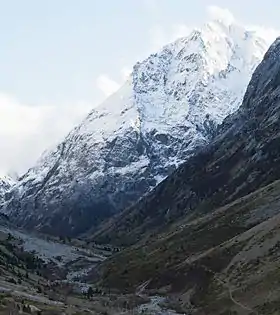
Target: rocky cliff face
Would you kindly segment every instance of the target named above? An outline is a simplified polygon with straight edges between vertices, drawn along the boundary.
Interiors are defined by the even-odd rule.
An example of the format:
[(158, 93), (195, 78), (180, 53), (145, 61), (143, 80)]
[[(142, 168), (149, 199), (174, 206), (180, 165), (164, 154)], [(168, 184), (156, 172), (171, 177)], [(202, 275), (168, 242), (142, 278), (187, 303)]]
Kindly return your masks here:
[(15, 180), (8, 176), (0, 176), (0, 203), (4, 201), (5, 197), (5, 194), (10, 191), (15, 184)]
[(55, 234), (76, 235), (98, 224), (104, 219), (126, 208), (152, 189), (189, 157), (200, 147), (210, 142), (216, 134), (217, 126), (241, 104), (245, 89), (253, 71), (261, 59), (269, 43), (255, 32), (251, 32), (236, 24), (224, 25), (218, 21), (212, 21), (199, 30), (194, 30), (189, 37), (180, 39), (140, 63), (136, 64), (129, 79), (122, 88), (89, 114), (87, 118), (71, 132), (57, 148), (44, 154), (35, 166), (24, 175), (10, 192), (1, 210), (11, 215), (18, 224)]
[[(212, 143), (202, 149), (181, 166), (150, 194), (112, 220), (95, 235), (95, 239), (103, 241), (114, 241), (127, 244), (134, 243), (146, 233), (151, 233), (159, 230), (183, 218), (191, 220), (248, 194), (280, 178), (280, 155), (279, 151), (280, 139), (280, 41), (278, 38), (265, 55), (263, 60), (254, 73), (246, 92), (242, 106), (236, 113), (226, 119), (221, 127), (218, 135)], [(259, 213), (259, 220), (264, 220), (269, 212)]]

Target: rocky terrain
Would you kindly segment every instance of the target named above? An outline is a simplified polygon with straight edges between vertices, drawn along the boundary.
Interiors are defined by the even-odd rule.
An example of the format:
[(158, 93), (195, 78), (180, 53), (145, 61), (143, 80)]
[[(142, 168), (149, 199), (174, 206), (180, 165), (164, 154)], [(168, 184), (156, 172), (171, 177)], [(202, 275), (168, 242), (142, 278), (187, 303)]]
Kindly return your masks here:
[(82, 123), (69, 133), (65, 140), (54, 149), (45, 153), (34, 167), (21, 177), (16, 185), (6, 195), (1, 210), (10, 216), (18, 225), (57, 235), (78, 235), (99, 225), (103, 220), (128, 207), (156, 186), (199, 148), (211, 142), (217, 131), (217, 126), (230, 114), (237, 110), (241, 103), (246, 87), (255, 68), (263, 57), (269, 43), (255, 31), (251, 31), (234, 22), (228, 25), (216, 19), (193, 31), (190, 35), (166, 46), (160, 51), (134, 66), (131, 76), (121, 89), (88, 115)]
[(0, 176), (0, 203), (2, 203), (3, 202), (5, 198), (5, 194), (9, 191), (11, 190), (15, 183), (15, 181), (11, 178), (8, 176)]
[(169, 296), (169, 303), (186, 314), (278, 314), (280, 297), (278, 288), (280, 279), (279, 274), (279, 200), (280, 192), (279, 179), (280, 99), (280, 41), (278, 38), (265, 55), (263, 60), (254, 73), (246, 91), (243, 103), (239, 110), (225, 121), (214, 141), (181, 166), (148, 195), (122, 214), (115, 217), (95, 238), (122, 244), (131, 244), (125, 250), (107, 260), (103, 265), (102, 282), (104, 286), (117, 288), (124, 292), (133, 292), (140, 284), (145, 284), (145, 291), (151, 294)]
[[(250, 314), (279, 315), (280, 295), (279, 251), (280, 245), (280, 153), (280, 38), (276, 39), (259, 64), (267, 44), (264, 39), (236, 24), (225, 25), (218, 21), (212, 21), (190, 35), (163, 48), (160, 52), (137, 64), (125, 85), (77, 126), (57, 148), (44, 154), (35, 167), (31, 169), (15, 183), (6, 178), (0, 181), (2, 204), (1, 208), (9, 217), (0, 215), (0, 314), (92, 314), (201, 315)], [(14, 223), (29, 229), (17, 228)]]
[[(110, 228), (110, 222), (104, 226), (105, 235), (110, 237), (106, 240), (126, 242), (124, 238), (133, 243), (147, 230), (151, 231), (170, 224), (179, 219), (187, 216), (191, 219), (204, 213), (229, 203), (252, 192), (261, 187), (266, 185), (279, 178), (279, 155), (278, 151), (279, 137), (279, 94), (280, 90), (278, 78), (280, 67), (278, 60), (280, 53), (279, 39), (277, 40), (269, 50), (253, 75), (245, 95), (243, 103), (239, 110), (227, 119), (221, 127), (218, 135), (210, 145), (202, 149), (163, 182), (150, 194), (112, 220), (112, 228)], [(102, 239), (102, 232), (95, 237)]]
[(92, 275), (97, 272), (97, 267), (115, 252), (121, 249), (110, 246), (99, 246), (95, 244), (90, 244), (77, 239), (49, 237), (45, 235), (31, 234), (25, 231), (16, 229), (3, 217), (0, 221), (0, 314), (9, 314), (72, 315), (93, 314), (98, 315), (151, 314), (179, 315), (166, 305), (164, 297), (150, 297), (146, 295), (141, 287), (129, 294), (125, 294), (111, 290), (105, 290), (92, 280)]

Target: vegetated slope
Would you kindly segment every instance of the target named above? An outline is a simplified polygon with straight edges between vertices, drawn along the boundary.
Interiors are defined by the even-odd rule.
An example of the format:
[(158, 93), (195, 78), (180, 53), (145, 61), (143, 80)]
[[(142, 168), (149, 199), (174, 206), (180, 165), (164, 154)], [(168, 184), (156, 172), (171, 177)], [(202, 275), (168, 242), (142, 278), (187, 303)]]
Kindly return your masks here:
[(279, 252), (280, 242), (280, 183), (277, 181), (212, 212), (193, 220), (184, 220), (171, 228), (168, 232), (160, 234), (146, 242), (141, 242), (114, 256), (103, 264), (102, 284), (107, 287), (118, 289), (122, 292), (129, 291), (133, 292), (145, 282), (146, 292), (154, 295), (161, 294), (168, 296), (172, 307), (177, 309), (184, 313), (197, 315), (248, 314), (276, 315), (279, 310), (280, 295), (279, 290), (280, 275), (279, 270), (280, 256)]
[(248, 82), (253, 71), (262, 58), (269, 44), (266, 39), (234, 22), (230, 25), (212, 20), (201, 29), (195, 30), (188, 36), (166, 46), (160, 51), (134, 66), (131, 76), (121, 89), (97, 108), (52, 151), (45, 153), (35, 166), (19, 179), (18, 184), (10, 191), (2, 208), (15, 222), (22, 226), (60, 235), (76, 235), (96, 226), (104, 219), (126, 208), (152, 189), (200, 147), (210, 142), (216, 132), (216, 128), (227, 115), (235, 111), (241, 103)]
[(224, 205), (280, 178), (280, 156), (279, 152), (280, 138), (280, 45), (279, 38), (267, 52), (263, 60), (254, 73), (245, 95), (243, 103), (238, 112), (227, 119), (221, 128), (220, 134), (215, 141), (190, 159), (156, 188), (147, 196), (108, 223), (103, 229), (94, 235), (94, 240), (127, 244), (134, 243), (146, 233), (152, 233), (181, 218), (189, 217), (189, 219), (211, 211), (220, 206)]

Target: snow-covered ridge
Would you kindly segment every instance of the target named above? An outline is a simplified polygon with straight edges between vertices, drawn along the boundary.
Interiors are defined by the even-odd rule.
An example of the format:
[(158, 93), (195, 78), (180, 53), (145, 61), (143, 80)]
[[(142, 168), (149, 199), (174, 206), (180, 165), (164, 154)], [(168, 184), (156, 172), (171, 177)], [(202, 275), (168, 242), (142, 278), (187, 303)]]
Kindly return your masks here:
[(154, 187), (199, 147), (208, 143), (215, 134), (217, 125), (240, 106), (244, 93), (253, 71), (261, 60), (270, 43), (256, 32), (250, 31), (234, 22), (230, 23), (223, 23), (219, 20), (210, 22), (200, 29), (195, 30), (188, 36), (166, 46), (160, 51), (134, 66), (132, 74), (123, 87), (90, 113), (80, 125), (76, 127), (56, 149), (44, 154), (37, 164), (22, 177), (11, 193), (11, 199), (6, 202), (4, 209), (7, 213), (15, 213), (19, 224), (55, 233), (66, 234), (78, 234), (98, 224), (105, 218), (127, 207)]
[(8, 192), (15, 184), (16, 182), (17, 181), (6, 175), (0, 175), (0, 202), (2, 202), (4, 198), (6, 192)]

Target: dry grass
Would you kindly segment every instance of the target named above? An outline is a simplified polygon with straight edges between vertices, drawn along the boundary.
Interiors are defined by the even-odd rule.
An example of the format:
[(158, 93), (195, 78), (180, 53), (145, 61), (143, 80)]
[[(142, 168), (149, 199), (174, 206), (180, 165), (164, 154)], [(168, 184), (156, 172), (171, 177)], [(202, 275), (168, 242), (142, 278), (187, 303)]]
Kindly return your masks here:
[[(217, 315), (222, 314), (246, 314), (230, 299), (228, 287), (231, 287), (235, 298), (254, 310), (261, 310), (260, 314), (271, 314), (268, 312), (276, 312), (275, 306), (280, 300), (280, 293), (278, 289), (280, 282), (278, 266), (280, 262), (280, 213), (280, 182), (278, 181), (200, 218), (174, 225), (169, 231), (146, 243), (133, 246), (109, 259), (104, 265), (102, 282), (104, 286), (117, 288), (121, 291), (134, 291), (138, 285), (150, 279), (148, 289), (152, 292), (156, 292), (162, 288), (168, 288), (168, 293), (177, 296), (177, 306), (186, 311), (191, 306), (196, 309), (197, 314)], [(221, 285), (217, 279), (223, 281), (225, 285)], [(191, 291), (187, 298), (183, 297)]]

